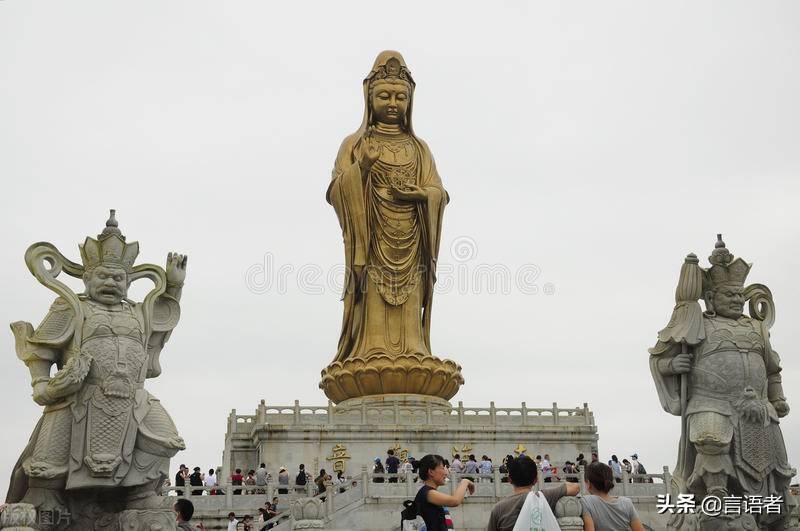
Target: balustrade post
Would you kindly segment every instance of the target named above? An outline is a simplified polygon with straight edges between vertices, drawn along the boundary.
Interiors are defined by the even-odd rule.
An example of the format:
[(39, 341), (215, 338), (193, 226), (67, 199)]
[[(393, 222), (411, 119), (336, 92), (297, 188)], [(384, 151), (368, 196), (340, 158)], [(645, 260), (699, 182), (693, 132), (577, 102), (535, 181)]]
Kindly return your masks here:
[(528, 418), (527, 420), (528, 412), (526, 402), (523, 401), (521, 405), (521, 417), (522, 424), (523, 426), (527, 425)]
[(362, 465), (362, 473), (361, 471), (362, 483), (363, 497), (365, 498), (369, 497), (369, 475), (368, 470), (366, 465)]
[(459, 401), (458, 404), (458, 423), (463, 425), (464, 421), (464, 412), (463, 401)]
[(406, 491), (406, 496), (410, 498), (414, 495), (413, 473), (407, 469), (405, 473)]
[(231, 409), (231, 411), (229, 415), (229, 433), (234, 434), (236, 431), (236, 409)]
[(334, 506), (333, 502), (335, 494), (334, 491), (333, 484), (331, 480), (324, 480), (324, 484), (326, 488), (325, 504), (326, 510), (326, 515), (332, 515)]
[(490, 412), (489, 410), (491, 424), (496, 426), (496, 411), (495, 402), (491, 400), (490, 405)]
[(232, 483), (229, 479), (225, 485), (225, 491), (226, 509), (231, 509), (233, 506), (233, 488)]
[(496, 466), (493, 471), (494, 477), (493, 476), (494, 484), (494, 497), (499, 498), (500, 497), (501, 477), (499, 470)]
[(293, 415), (293, 423), (295, 424), (299, 424), (300, 422), (300, 409), (299, 400), (295, 400), (294, 402)]
[(585, 424), (587, 425), (591, 425), (591, 420), (588, 405), (588, 403), (583, 403), (583, 413), (585, 420)]
[(628, 481), (630, 480), (630, 476), (626, 469), (622, 469), (622, 487), (621, 491), (623, 496), (627, 495), (628, 489)]
[(669, 466), (663, 466), (663, 480), (665, 488), (664, 494), (670, 494), (672, 487), (672, 476), (669, 470)]
[(328, 400), (328, 405), (327, 412), (328, 418), (327, 420), (329, 425), (333, 425), (334, 423), (334, 408), (333, 404), (331, 400)]
[(558, 426), (559, 422), (558, 407), (557, 402), (553, 402), (552, 405), (553, 424)]

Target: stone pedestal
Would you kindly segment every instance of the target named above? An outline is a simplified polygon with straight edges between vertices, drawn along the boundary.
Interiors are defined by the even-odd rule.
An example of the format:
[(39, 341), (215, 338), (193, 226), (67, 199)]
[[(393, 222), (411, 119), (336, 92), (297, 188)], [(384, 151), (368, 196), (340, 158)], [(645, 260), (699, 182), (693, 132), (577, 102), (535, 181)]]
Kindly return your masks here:
[(287, 467), (292, 483), (302, 462), (309, 473), (317, 474), (322, 467), (333, 476), (340, 469), (348, 476), (359, 474), (363, 465), (371, 466), (377, 456), (384, 460), (390, 447), (400, 459), (413, 456), (418, 459), (429, 453), (437, 453), (451, 460), (453, 453), (490, 456), (498, 467), (506, 455), (549, 453), (553, 462), (573, 461), (580, 452), (587, 456), (596, 449), (598, 436), (593, 416), (587, 405), (563, 409), (556, 404), (543, 408), (529, 408), (524, 402), (520, 407), (502, 408), (490, 403), (488, 407), (466, 407), (460, 402), (455, 406), (441, 398), (419, 395), (397, 394), (348, 399), (337, 405), (329, 402), (327, 406), (303, 406), (297, 401), (291, 406), (271, 406), (262, 401), (253, 415), (241, 415), (231, 411), (223, 459), (223, 478), (236, 468), (249, 471), (263, 461), (275, 479), (280, 466)]

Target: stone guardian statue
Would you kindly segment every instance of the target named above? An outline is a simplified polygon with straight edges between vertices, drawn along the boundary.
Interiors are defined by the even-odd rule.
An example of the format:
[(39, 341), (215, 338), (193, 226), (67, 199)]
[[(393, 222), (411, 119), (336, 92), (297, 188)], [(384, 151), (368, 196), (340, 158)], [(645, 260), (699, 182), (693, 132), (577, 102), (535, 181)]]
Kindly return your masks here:
[[(68, 260), (50, 243), (35, 243), (26, 251), (25, 260), (34, 277), (58, 296), (37, 328), (26, 322), (12, 323), (17, 354), (30, 370), (34, 401), (45, 409), (13, 472), (6, 502), (31, 504), (39, 511), (69, 515), (57, 529), (118, 529), (118, 514), (125, 509), (149, 509), (160, 506), (155, 494), (167, 476), (170, 458), (186, 447), (173, 422), (161, 403), (143, 387), (146, 379), (160, 376), (159, 356), (179, 318), (181, 293), (186, 272), (187, 256), (170, 252), (165, 270), (153, 264), (133, 265), (139, 251), (138, 242), (127, 242), (119, 228), (113, 211), (97, 239), (87, 237), (80, 249), (82, 265)], [(147, 278), (155, 285), (140, 304), (126, 298), (130, 283)], [(62, 273), (83, 280), (85, 291), (78, 295), (57, 277)]]
[[(710, 258), (711, 267), (703, 270), (694, 254), (686, 257), (676, 294), (676, 307), (668, 326), (660, 332), (658, 342), (650, 351), (650, 367), (664, 411), (682, 417), (682, 431), (672, 489), (673, 497), (679, 493), (694, 494), (698, 505), (707, 496), (724, 497), (737, 496), (783, 497), (781, 513), (755, 515), (761, 529), (783, 529), (796, 503), (789, 491), (789, 483), (795, 472), (788, 462), (779, 420), (790, 412), (782, 385), (780, 359), (771, 345), (769, 331), (775, 320), (775, 308), (770, 289), (760, 284), (744, 285), (752, 265), (731, 255), (720, 235)], [(743, 508), (742, 515), (713, 518), (675, 514), (670, 527), (684, 529), (749, 528)], [(698, 300), (702, 295), (706, 310), (702, 313)], [(744, 304), (749, 301), (749, 315), (744, 314)]]

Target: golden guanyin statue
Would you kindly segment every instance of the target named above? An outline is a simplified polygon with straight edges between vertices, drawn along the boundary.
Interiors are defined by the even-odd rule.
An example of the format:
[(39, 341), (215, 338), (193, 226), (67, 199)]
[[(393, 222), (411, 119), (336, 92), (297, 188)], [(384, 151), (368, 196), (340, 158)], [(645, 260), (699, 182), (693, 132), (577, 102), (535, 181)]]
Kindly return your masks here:
[(443, 214), (448, 198), (427, 145), (415, 135), (412, 125), (414, 81), (401, 55), (392, 51), (383, 51), (377, 58), (371, 71), (363, 83), (365, 110), (361, 127), (343, 141), (338, 153), (326, 197), (335, 210), (343, 233), (346, 268), (343, 324), (335, 360), (323, 371), (320, 386), (334, 403), (357, 397), (400, 393), (452, 398), (463, 381), (459, 365), (432, 356), (430, 342), (431, 310)]

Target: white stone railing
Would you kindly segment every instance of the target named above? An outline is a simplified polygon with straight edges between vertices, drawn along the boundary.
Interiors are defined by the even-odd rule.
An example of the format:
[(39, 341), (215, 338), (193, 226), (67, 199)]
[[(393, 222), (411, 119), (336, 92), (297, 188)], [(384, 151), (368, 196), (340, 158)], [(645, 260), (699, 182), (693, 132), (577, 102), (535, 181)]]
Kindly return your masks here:
[(425, 407), (401, 405), (389, 402), (380, 407), (364, 404), (359, 408), (340, 409), (330, 401), (327, 406), (303, 406), (297, 401), (292, 405), (267, 405), (263, 399), (253, 415), (240, 415), (233, 409), (229, 416), (229, 434), (241, 433), (250, 434), (254, 427), (267, 424), (288, 425), (350, 425), (354, 424), (391, 425), (475, 425), (500, 427), (577, 425), (594, 426), (594, 418), (585, 402), (582, 407), (562, 408), (555, 402), (548, 408), (529, 408), (524, 401), (519, 408), (497, 408), (492, 401), (488, 407), (464, 407), (462, 402), (448, 410), (430, 405)]

